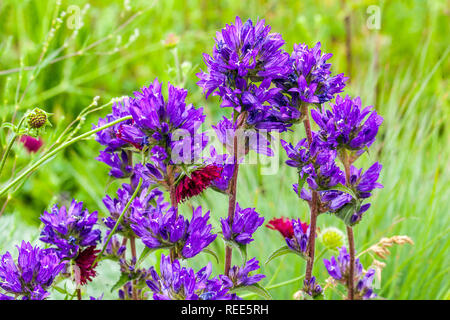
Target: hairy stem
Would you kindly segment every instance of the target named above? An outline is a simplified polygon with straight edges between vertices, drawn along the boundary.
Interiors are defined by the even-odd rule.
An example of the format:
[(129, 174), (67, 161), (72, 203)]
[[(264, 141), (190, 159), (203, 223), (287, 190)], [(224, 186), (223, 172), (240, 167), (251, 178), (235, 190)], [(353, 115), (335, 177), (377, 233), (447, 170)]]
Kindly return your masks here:
[(23, 179), (29, 174), (36, 170), (37, 168), (49, 159), (54, 156), (60, 151), (63, 150), (74, 143), (85, 138), (89, 137), (89, 136), (112, 126), (118, 123), (128, 120), (132, 118), (132, 116), (127, 116), (116, 120), (103, 126), (87, 132), (76, 137), (68, 141), (56, 148), (51, 152), (42, 157), (9, 183), (5, 187), (0, 190), (0, 197), (2, 196), (10, 189)]
[[(314, 264), (315, 252), (315, 246), (316, 230), (318, 210), (318, 193), (312, 189), (312, 199), (310, 207), (310, 234), (308, 248), (309, 248), (308, 253), (309, 258), (307, 262), (305, 276), (305, 278), (308, 282), (312, 276), (312, 272)], [(310, 148), (312, 141), (312, 135), (310, 122), (309, 115), (308, 105), (303, 103), (301, 109), (302, 114), (304, 118), (303, 122), (308, 142)]]

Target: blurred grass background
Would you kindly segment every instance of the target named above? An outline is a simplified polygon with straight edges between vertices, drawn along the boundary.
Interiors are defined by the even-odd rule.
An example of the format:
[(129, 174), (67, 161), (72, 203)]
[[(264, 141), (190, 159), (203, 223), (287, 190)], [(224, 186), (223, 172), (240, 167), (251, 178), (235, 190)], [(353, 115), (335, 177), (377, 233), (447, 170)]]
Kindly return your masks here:
[[(365, 168), (375, 161), (383, 163), (381, 180), (385, 187), (373, 196), (372, 206), (356, 229), (356, 249), (360, 252), (384, 237), (408, 234), (416, 245), (393, 246), (382, 273), (378, 295), (390, 299), (449, 299), (449, 216), (450, 200), (449, 96), (449, 9), (447, 1), (396, 0), (390, 1), (272, 1), (268, 0), (228, 1), (171, 0), (161, 1), (62, 1), (58, 9), (56, 1), (22, 1), (2, 0), (0, 6), (0, 121), (10, 121), (15, 113), (18, 118), (29, 108), (40, 107), (52, 113), (52, 126), (42, 138), (48, 146), (97, 94), (102, 105), (114, 97), (129, 95), (155, 78), (181, 85), (189, 90), (188, 101), (205, 108), (208, 124), (214, 123), (229, 111), (218, 108), (218, 99), (205, 100), (196, 84), (195, 72), (204, 67), (201, 53), (212, 52), (214, 34), (238, 15), (244, 20), (262, 18), (286, 39), (286, 50), (291, 51), (294, 43), (304, 42), (311, 46), (320, 41), (325, 52), (332, 52), (333, 71), (352, 77), (344, 93), (361, 97), (364, 105), (373, 105), (385, 120), (370, 155), (362, 157), (356, 164)], [(91, 139), (70, 147), (32, 175), (17, 192), (11, 195), (0, 221), (0, 251), (11, 250), (20, 239), (33, 240), (38, 238), (39, 215), (55, 202), (64, 203), (74, 197), (102, 215), (107, 214), (101, 201), (106, 191), (112, 195), (119, 186), (108, 179), (106, 166), (94, 160), (101, 147)], [(262, 165), (244, 165), (239, 178), (238, 201), (242, 206), (254, 206), (267, 220), (280, 216), (308, 218), (308, 209), (291, 190), (291, 185), (296, 182), (295, 171), (283, 165), (286, 157), (281, 151), (280, 167), (275, 175), (262, 175)], [(263, 267), (266, 286), (289, 280), (304, 273), (305, 263), (295, 256), (285, 256)], [(261, 227), (249, 249), (249, 255), (264, 262), (272, 251), (283, 245), (283, 239), (275, 232)], [(200, 204), (212, 212), (214, 226), (219, 227), (219, 218), (226, 215), (227, 199), (213, 191), (207, 191), (204, 196), (194, 199), (192, 204)], [(113, 265), (104, 264), (101, 275), (87, 291), (95, 295), (105, 292), (105, 298), (114, 297), (108, 289), (118, 278)], [(19, 143), (13, 149), (15, 160), (8, 162), (0, 181), (5, 182), (15, 167), (17, 172), (40, 154), (28, 155)], [(301, 280), (270, 290), (275, 299), (289, 299), (301, 287)], [(41, 60), (41, 55), (53, 21), (63, 11), (67, 12)], [(371, 4), (381, 10), (380, 30), (367, 28)], [(332, 225), (345, 231), (342, 221), (322, 214), (317, 223), (321, 229)], [(109, 112), (108, 108), (86, 118), (81, 132), (89, 130), (99, 117)], [(327, 276), (321, 261), (316, 264), (314, 272), (323, 284)], [(294, 142), (302, 136), (303, 128), (298, 126), (296, 133), (284, 135), (283, 139)], [(198, 255), (193, 264), (198, 267), (207, 262), (211, 256)], [(223, 257), (223, 246), (219, 239), (212, 246)], [(82, 26), (74, 33), (78, 12), (82, 17)], [(2, 151), (7, 138), (5, 129), (0, 134)], [(367, 268), (373, 259), (367, 255), (361, 259)], [(224, 268), (213, 261), (214, 271), (218, 273)], [(167, 44), (177, 38), (175, 48)], [(333, 254), (327, 251), (323, 257), (328, 258)], [(240, 262), (236, 253), (234, 263)]]

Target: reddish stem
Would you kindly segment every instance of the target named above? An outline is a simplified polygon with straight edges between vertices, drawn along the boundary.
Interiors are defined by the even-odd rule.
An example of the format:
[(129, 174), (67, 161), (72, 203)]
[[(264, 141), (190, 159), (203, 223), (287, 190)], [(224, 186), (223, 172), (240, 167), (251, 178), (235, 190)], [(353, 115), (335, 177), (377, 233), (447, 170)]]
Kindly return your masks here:
[[(346, 228), (349, 245), (350, 264), (349, 271), (349, 276), (347, 280), (348, 296), (348, 300), (354, 300), (354, 280), (355, 258), (355, 251), (354, 236), (352, 227), (347, 226)], [(350, 164), (351, 160), (346, 151), (344, 150), (341, 155), (341, 160), (344, 166), (345, 173), (346, 179), (346, 185), (350, 188)]]
[[(315, 252), (315, 246), (316, 230), (318, 210), (318, 202), (319, 198), (316, 191), (312, 190), (312, 199), (310, 207), (310, 234), (308, 248), (309, 248), (308, 253), (309, 258), (307, 262), (306, 270), (305, 274), (305, 278), (308, 282), (312, 276), (312, 272), (314, 264)], [(312, 140), (312, 135), (310, 122), (309, 117), (309, 112), (307, 104), (302, 104), (301, 111), (304, 117), (303, 122), (309, 146), (311, 146)]]
[[(237, 137), (235, 134), (233, 143), (234, 149), (233, 148), (234, 158), (234, 166), (233, 175), (230, 182), (229, 193), (228, 219), (229, 219), (230, 226), (232, 225), (235, 211), (236, 203), (237, 185), (237, 181), (239, 166), (238, 156)], [(225, 254), (225, 275), (228, 275), (231, 267), (232, 255), (232, 248), (226, 245)]]

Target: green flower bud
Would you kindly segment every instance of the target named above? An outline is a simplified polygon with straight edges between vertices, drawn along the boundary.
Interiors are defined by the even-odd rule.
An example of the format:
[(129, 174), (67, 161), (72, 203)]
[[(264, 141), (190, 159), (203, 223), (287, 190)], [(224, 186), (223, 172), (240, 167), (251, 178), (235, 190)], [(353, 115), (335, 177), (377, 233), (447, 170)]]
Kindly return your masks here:
[(340, 230), (334, 227), (328, 227), (323, 230), (320, 234), (320, 239), (323, 245), (328, 249), (332, 250), (336, 250), (344, 245), (345, 234)]
[(41, 109), (37, 108), (35, 108), (35, 109), (29, 112), (27, 116), (27, 118), (28, 126), (33, 129), (37, 129), (41, 128), (47, 124), (49, 124), (48, 121), (48, 115), (46, 112)]

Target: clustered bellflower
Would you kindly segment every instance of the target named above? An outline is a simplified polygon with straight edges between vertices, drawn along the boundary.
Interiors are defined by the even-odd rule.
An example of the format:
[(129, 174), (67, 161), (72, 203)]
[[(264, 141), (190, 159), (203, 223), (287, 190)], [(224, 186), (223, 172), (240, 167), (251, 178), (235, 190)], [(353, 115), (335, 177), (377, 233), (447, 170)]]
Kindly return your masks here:
[[(330, 276), (336, 280), (346, 285), (349, 277), (350, 263), (350, 256), (345, 246), (339, 249), (339, 255), (337, 260), (333, 255), (330, 260), (325, 259), (323, 260), (326, 268)], [(370, 269), (364, 273), (362, 265), (357, 258), (355, 261), (355, 268), (354, 277), (357, 282), (355, 289), (355, 294), (357, 299), (362, 299), (366, 300), (375, 298), (376, 294), (373, 292), (372, 283), (375, 273), (375, 269)]]
[[(163, 193), (157, 188), (150, 190), (147, 188), (142, 188), (139, 193), (139, 194), (132, 202), (123, 217), (117, 228), (117, 232), (123, 235), (136, 237), (130, 225), (131, 223), (131, 216), (142, 216), (149, 210), (154, 207), (163, 208), (167, 208), (169, 204), (164, 202)], [(112, 198), (108, 195), (104, 196), (103, 203), (111, 215), (102, 219), (108, 230), (107, 234), (112, 230), (121, 214), (134, 193), (134, 189), (130, 184), (124, 183), (120, 189), (118, 189), (116, 198)]]
[(313, 48), (309, 48), (306, 44), (294, 44), (293, 52), (290, 57), (291, 67), (290, 73), (285, 77), (280, 77), (275, 80), (277, 86), (284, 89), (284, 91), (292, 97), (291, 105), (297, 105), (302, 102), (312, 104), (322, 104), (332, 99), (338, 93), (342, 92), (348, 79), (342, 73), (331, 77), (331, 64), (326, 61), (332, 57), (331, 53), (322, 54), (320, 41)]
[(303, 222), (299, 219), (288, 219), (283, 217), (281, 218), (275, 218), (269, 221), (269, 223), (265, 226), (270, 229), (279, 231), (285, 239), (287, 246), (292, 250), (304, 257), (306, 257), (308, 250), (308, 246), (310, 234), (310, 227), (308, 223)]
[[(292, 125), (286, 120), (287, 114), (285, 106), (277, 103), (277, 97), (281, 89), (272, 86), (272, 79), (285, 77), (290, 71), (289, 54), (280, 48), (285, 44), (280, 34), (276, 33), (270, 33), (270, 26), (265, 25), (263, 20), (257, 21), (255, 25), (250, 19), (243, 23), (240, 18), (236, 17), (235, 24), (228, 25), (216, 34), (215, 45), (212, 55), (204, 54), (204, 60), (208, 70), (196, 74), (201, 79), (197, 84), (202, 87), (207, 99), (211, 94), (219, 96), (222, 100), (221, 107), (232, 107), (234, 120), (226, 118), (217, 124), (215, 129), (221, 143), (233, 145), (233, 138), (237, 129), (244, 129), (246, 135), (249, 140), (249, 147), (258, 153), (269, 155), (273, 153), (268, 146), (270, 142), (261, 130), (282, 132)], [(241, 115), (240, 121), (234, 112)], [(229, 140), (225, 131), (229, 131)]]
[(131, 228), (147, 247), (152, 249), (163, 248), (168, 248), (173, 249), (177, 256), (184, 258), (190, 258), (198, 254), (212, 242), (218, 236), (211, 233), (213, 225), (209, 224), (209, 211), (202, 215), (202, 206), (193, 209), (193, 214), (190, 221), (177, 213), (177, 209), (171, 207), (167, 210), (159, 208), (150, 208), (144, 215), (133, 215), (131, 218)]
[(250, 275), (251, 272), (259, 269), (260, 268), (258, 260), (255, 259), (257, 258), (253, 258), (246, 262), (242, 267), (234, 266), (230, 269), (229, 275), (221, 275), (219, 276), (225, 287), (232, 289), (254, 285), (266, 277), (262, 274)]
[(160, 276), (156, 271), (154, 267), (150, 267), (150, 272), (151, 278), (145, 282), (153, 292), (153, 299), (158, 300), (234, 300), (239, 298), (234, 294), (230, 294), (228, 288), (224, 286), (221, 280), (217, 278), (211, 278), (212, 267), (210, 263), (196, 273), (192, 269), (181, 266), (178, 260), (171, 262), (169, 257), (162, 255), (160, 269)]
[(224, 219), (222, 218), (220, 219), (222, 227), (223, 236), (225, 240), (233, 241), (239, 244), (246, 245), (254, 240), (252, 237), (254, 233), (264, 222), (264, 218), (257, 213), (254, 208), (241, 209), (238, 202), (236, 205), (235, 213), (231, 224), (229, 218)]
[[(110, 175), (116, 178), (124, 178), (131, 177), (134, 181), (140, 177), (144, 177), (144, 186), (155, 183), (169, 191), (176, 186), (177, 203), (197, 195), (210, 186), (220, 175), (220, 167), (205, 166), (201, 158), (201, 154), (208, 141), (207, 135), (198, 132), (205, 119), (203, 108), (196, 108), (191, 104), (186, 104), (187, 90), (168, 84), (167, 100), (162, 93), (162, 84), (156, 78), (148, 87), (144, 87), (139, 91), (134, 92), (134, 97), (124, 97), (121, 102), (115, 102), (111, 113), (104, 119), (99, 119), (98, 127), (127, 116), (132, 118), (97, 133), (97, 141), (106, 147), (96, 159), (110, 166)], [(133, 165), (131, 159), (133, 153), (139, 153), (143, 151), (147, 153), (149, 162)]]
[(55, 204), (50, 212), (45, 211), (40, 219), (44, 223), (44, 227), (41, 232), (40, 240), (53, 246), (52, 248), (62, 260), (73, 260), (75, 279), (77, 283), (83, 285), (92, 280), (96, 275), (95, 267), (98, 265), (94, 263), (100, 250), (96, 250), (96, 246), (101, 240), (101, 231), (95, 228), (97, 221), (97, 211), (91, 213), (86, 209), (83, 210), (83, 203), (73, 200), (69, 208), (62, 206), (59, 208)]
[(364, 152), (365, 148), (370, 147), (375, 140), (379, 127), (383, 120), (371, 106), (361, 109), (361, 99), (358, 97), (352, 100), (348, 95), (344, 99), (337, 95), (335, 104), (331, 104), (331, 110), (324, 109), (320, 112), (314, 109), (310, 112), (312, 117), (319, 127), (318, 135), (320, 143), (331, 149), (346, 149), (360, 153)]
[(87, 209), (83, 209), (83, 202), (78, 202), (74, 199), (71, 203), (70, 207), (60, 206), (54, 205), (50, 212), (44, 211), (40, 219), (44, 225), (40, 236), (40, 240), (56, 247), (55, 249), (58, 255), (62, 259), (67, 258), (71, 259), (76, 257), (81, 249), (84, 248), (97, 245), (101, 238), (101, 231), (95, 228), (99, 214), (95, 211), (90, 213)]
[(17, 262), (14, 261), (9, 251), (0, 257), (0, 286), (7, 294), (0, 293), (0, 300), (13, 300), (20, 297), (23, 300), (42, 300), (48, 297), (49, 293), (47, 290), (50, 288), (54, 280), (65, 267), (56, 253), (50, 249), (42, 249), (37, 246), (33, 247), (29, 242), (22, 241), (21, 245), (17, 246), (18, 254)]

